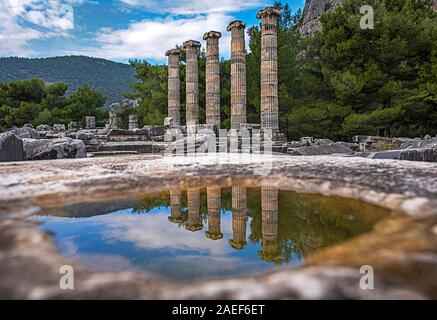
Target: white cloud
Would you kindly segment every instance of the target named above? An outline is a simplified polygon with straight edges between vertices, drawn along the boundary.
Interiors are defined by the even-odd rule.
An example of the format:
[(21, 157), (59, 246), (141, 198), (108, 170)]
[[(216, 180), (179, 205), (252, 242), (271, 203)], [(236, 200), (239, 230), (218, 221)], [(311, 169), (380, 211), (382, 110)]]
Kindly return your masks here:
[(28, 55), (32, 53), (28, 46), (28, 42), (32, 40), (53, 38), (52, 37), (68, 36), (67, 31), (74, 29), (74, 11), (72, 6), (82, 4), (85, 0), (50, 0), (46, 1), (38, 0), (0, 0), (0, 40), (2, 44), (0, 48), (0, 55)]
[(213, 0), (138, 0), (120, 0), (121, 2), (130, 6), (140, 7), (146, 11), (162, 13), (169, 13), (175, 15), (177, 15), (211, 13), (224, 13), (235, 12), (259, 6), (266, 1), (258, 0), (221, 0), (217, 1)]
[[(221, 53), (225, 56), (229, 56), (230, 44), (230, 36), (226, 29), (227, 24), (236, 18), (232, 14), (250, 8), (257, 8), (265, 5), (265, 0), (142, 0), (118, 0), (122, 7), (145, 12), (154, 13), (154, 18), (147, 18), (140, 21), (134, 21), (124, 28), (114, 29), (109, 26), (100, 29), (94, 36), (94, 42), (88, 42), (85, 46), (66, 51), (62, 47), (55, 54), (80, 54), (111, 59), (122, 60), (133, 58), (155, 59), (165, 61), (164, 53), (169, 49), (190, 39), (202, 41), (204, 32), (214, 30), (222, 32), (221, 47)], [(10, 55), (29, 56), (37, 54), (31, 51), (29, 41), (61, 37), (66, 37), (70, 36), (69, 32), (74, 29), (74, 6), (82, 4), (87, 0), (0, 0), (0, 55)], [(53, 49), (43, 54), (55, 53)]]
[(222, 52), (228, 52), (230, 45), (230, 36), (226, 29), (227, 24), (233, 20), (232, 16), (221, 14), (209, 14), (207, 15), (198, 15), (194, 17), (180, 19), (172, 18), (148, 20), (133, 23), (126, 29), (113, 30), (108, 28), (101, 29), (97, 35), (96, 40), (100, 47), (93, 49), (88, 49), (88, 54), (111, 59), (130, 58), (152, 58), (161, 60), (165, 58), (164, 54), (169, 49), (190, 39), (201, 41), (204, 33), (211, 30), (222, 31), (222, 37), (220, 45)]
[(190, 39), (201, 41), (204, 33), (211, 30), (219, 31), (223, 34), (220, 43), (221, 54), (228, 57), (230, 49), (230, 35), (226, 30), (227, 25), (236, 18), (231, 14), (247, 9), (260, 7), (266, 4), (266, 0), (221, 0), (217, 1), (207, 0), (120, 0), (125, 6), (161, 15), (161, 18), (149, 19), (131, 23), (127, 28), (115, 30), (110, 28), (102, 28), (96, 36), (96, 41), (99, 47), (79, 50), (77, 54), (86, 54), (110, 59), (149, 58), (165, 61), (164, 55), (167, 50)]

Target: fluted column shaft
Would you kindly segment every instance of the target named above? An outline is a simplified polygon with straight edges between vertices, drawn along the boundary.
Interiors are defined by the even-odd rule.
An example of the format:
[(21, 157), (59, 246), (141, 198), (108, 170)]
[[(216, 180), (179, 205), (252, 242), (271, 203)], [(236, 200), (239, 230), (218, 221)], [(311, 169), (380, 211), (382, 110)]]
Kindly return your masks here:
[(204, 35), (203, 39), (206, 40), (206, 111), (206, 124), (213, 125), (220, 129), (220, 73), (219, 50), (219, 39), (221, 36), (221, 32), (211, 31)]
[(261, 125), (262, 129), (269, 129), (278, 130), (279, 126), (278, 115), (279, 111), (278, 100), (278, 61), (277, 24), (277, 18), (281, 15), (280, 11), (272, 7), (267, 7), (267, 8), (258, 12), (257, 18), (261, 20)]
[(278, 189), (273, 188), (269, 187), (262, 187), (261, 192), (262, 221), (262, 250), (259, 254), (262, 258), (268, 261), (278, 261), (280, 258), (279, 246), (278, 227)]
[(243, 187), (232, 187), (232, 224), (233, 238), (229, 242), (231, 246), (237, 249), (242, 249), (246, 244), (246, 234), (247, 212), (247, 188)]
[(169, 217), (169, 221), (174, 222), (181, 222), (182, 220), (181, 201), (182, 195), (180, 190), (172, 190), (174, 189), (170, 190), (170, 198), (171, 216)]
[(208, 230), (206, 233), (207, 237), (214, 240), (223, 238), (223, 234), (221, 232), (221, 222), (220, 218), (221, 208), (221, 188), (213, 187), (208, 187), (207, 190), (208, 219)]
[(177, 49), (173, 49), (166, 52), (166, 56), (168, 57), (168, 117), (173, 117), (173, 125), (180, 125), (180, 71), (179, 69), (180, 59), (179, 55), (181, 51)]
[(196, 231), (202, 229), (203, 225), (202, 226), (202, 221), (200, 213), (200, 190), (198, 189), (188, 189), (187, 191), (188, 209), (188, 219), (186, 228), (191, 231)]
[(199, 78), (198, 61), (198, 55), (199, 49), (201, 45), (199, 42), (190, 40), (184, 43), (184, 46), (186, 54), (186, 122), (187, 126), (194, 126), (198, 125), (199, 121), (199, 87), (198, 82)]
[(234, 21), (228, 26), (227, 30), (231, 32), (231, 129), (240, 129), (240, 123), (247, 123), (246, 108), (246, 60), (245, 37), (245, 24), (240, 21)]

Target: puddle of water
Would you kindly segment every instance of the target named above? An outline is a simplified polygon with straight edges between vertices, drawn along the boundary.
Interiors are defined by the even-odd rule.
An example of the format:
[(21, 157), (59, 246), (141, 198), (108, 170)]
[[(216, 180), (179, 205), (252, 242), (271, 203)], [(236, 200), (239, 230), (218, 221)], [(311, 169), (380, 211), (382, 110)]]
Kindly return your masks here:
[(54, 233), (54, 240), (62, 254), (95, 271), (115, 271), (142, 270), (175, 280), (209, 279), (251, 274), (284, 267), (304, 265), (306, 256), (320, 249), (339, 243), (371, 229), (375, 223), (387, 215), (388, 210), (353, 200), (284, 191), (268, 187), (257, 188), (235, 187), (222, 189), (214, 187), (205, 189), (173, 190), (159, 194), (147, 195), (137, 199), (74, 205), (57, 209), (44, 209), (34, 218), (41, 222), (42, 229)]

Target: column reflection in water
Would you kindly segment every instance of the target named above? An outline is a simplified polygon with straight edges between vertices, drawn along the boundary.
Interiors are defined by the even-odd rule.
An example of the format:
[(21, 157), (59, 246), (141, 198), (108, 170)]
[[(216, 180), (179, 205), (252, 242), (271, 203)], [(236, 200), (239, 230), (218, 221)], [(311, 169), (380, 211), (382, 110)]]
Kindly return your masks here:
[(246, 245), (246, 229), (247, 213), (246, 215), (247, 207), (247, 188), (241, 187), (232, 187), (232, 224), (233, 238), (229, 240), (229, 244), (236, 249), (243, 249)]
[(262, 250), (258, 251), (258, 256), (262, 259), (271, 262), (280, 263), (281, 260), (279, 247), (278, 226), (278, 189), (270, 187), (262, 187), (261, 190), (262, 223)]
[(202, 229), (203, 228), (202, 219), (200, 213), (200, 189), (196, 188), (194, 189), (188, 189), (187, 191), (188, 209), (188, 220), (186, 225), (186, 229), (192, 231), (197, 231)]
[(181, 190), (172, 189), (171, 191), (170, 189), (170, 198), (171, 216), (167, 219), (171, 222), (178, 223), (182, 222), (182, 218), (181, 203), (182, 194)]
[(220, 219), (221, 207), (221, 188), (213, 187), (208, 187), (207, 190), (208, 219), (208, 229), (205, 233), (208, 238), (214, 240), (222, 239), (223, 235), (221, 232), (221, 223)]

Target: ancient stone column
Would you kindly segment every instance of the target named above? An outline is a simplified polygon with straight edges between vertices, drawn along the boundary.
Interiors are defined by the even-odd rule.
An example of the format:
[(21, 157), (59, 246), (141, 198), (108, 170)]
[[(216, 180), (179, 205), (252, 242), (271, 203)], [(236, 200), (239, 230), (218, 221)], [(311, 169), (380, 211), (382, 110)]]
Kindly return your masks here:
[(261, 20), (261, 103), (261, 125), (262, 129), (271, 129), (275, 131), (279, 130), (278, 114), (279, 110), (278, 103), (278, 75), (277, 32), (277, 19), (281, 14), (280, 10), (273, 7), (268, 7), (257, 12), (257, 18)]
[(231, 32), (231, 129), (239, 129), (241, 123), (247, 123), (246, 110), (246, 66), (245, 33), (245, 23), (238, 20), (229, 24), (226, 30)]
[(194, 232), (195, 231), (201, 230), (203, 227), (202, 221), (200, 213), (200, 190), (198, 189), (188, 189), (187, 191), (188, 209), (188, 219), (186, 227), (186, 229)]
[(246, 245), (246, 233), (247, 211), (247, 188), (243, 187), (232, 187), (232, 224), (233, 238), (229, 240), (229, 244), (236, 249), (243, 249)]
[(179, 70), (180, 56), (179, 57), (180, 51), (179, 49), (171, 49), (166, 52), (166, 56), (168, 57), (168, 117), (171, 117), (173, 119), (172, 125), (180, 125), (180, 74)]
[(87, 116), (85, 117), (86, 129), (95, 129), (96, 127), (96, 120), (95, 116)]
[(129, 127), (128, 125), (129, 130), (133, 130), (138, 129), (139, 125), (138, 116), (136, 115), (129, 115)]
[(262, 250), (258, 252), (258, 256), (264, 260), (271, 262), (281, 262), (279, 247), (278, 226), (278, 189), (270, 187), (262, 187), (261, 190), (262, 223)]
[(167, 218), (170, 222), (179, 223), (182, 221), (181, 200), (182, 195), (181, 190), (170, 189), (170, 198), (171, 216)]
[(109, 112), (109, 126), (108, 124), (109, 129), (117, 129), (118, 127), (118, 120), (116, 112), (115, 112), (111, 110)]
[(221, 223), (220, 219), (221, 207), (221, 188), (213, 187), (208, 187), (207, 190), (208, 219), (208, 231), (205, 233), (208, 238), (214, 240), (222, 239), (223, 235), (221, 232)]
[(206, 33), (205, 32), (203, 39), (206, 40), (206, 124), (213, 125), (220, 129), (220, 73), (219, 50), (219, 39), (221, 36), (221, 32), (211, 31)]
[(184, 42), (183, 46), (186, 52), (186, 116), (187, 132), (190, 133), (196, 132), (196, 127), (199, 122), (199, 92), (198, 81), (199, 77), (198, 66), (198, 53), (201, 46), (200, 42), (191, 40)]

